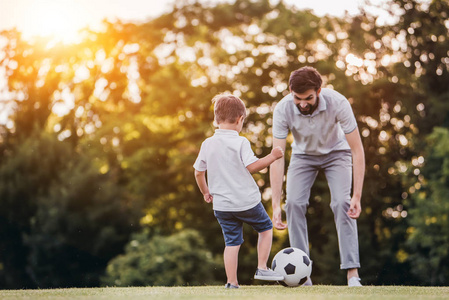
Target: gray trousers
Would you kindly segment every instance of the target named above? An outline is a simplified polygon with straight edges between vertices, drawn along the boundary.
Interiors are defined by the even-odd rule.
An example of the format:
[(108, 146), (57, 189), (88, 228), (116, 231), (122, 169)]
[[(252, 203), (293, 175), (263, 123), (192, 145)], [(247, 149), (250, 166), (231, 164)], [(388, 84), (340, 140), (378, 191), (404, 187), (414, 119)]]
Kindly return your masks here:
[(289, 233), (290, 245), (305, 251), (309, 256), (309, 247), (306, 214), (309, 203), (310, 193), (311, 188), (320, 170), (324, 171), (331, 193), (331, 208), (333, 212), (338, 238), (341, 265), (341, 269), (360, 268), (357, 226), (356, 220), (350, 218), (347, 213), (350, 206), (352, 179), (352, 158), (350, 149), (342, 151), (335, 151), (325, 155), (300, 155), (296, 154), (292, 155), (287, 174), (286, 200), (286, 204), (285, 208)]

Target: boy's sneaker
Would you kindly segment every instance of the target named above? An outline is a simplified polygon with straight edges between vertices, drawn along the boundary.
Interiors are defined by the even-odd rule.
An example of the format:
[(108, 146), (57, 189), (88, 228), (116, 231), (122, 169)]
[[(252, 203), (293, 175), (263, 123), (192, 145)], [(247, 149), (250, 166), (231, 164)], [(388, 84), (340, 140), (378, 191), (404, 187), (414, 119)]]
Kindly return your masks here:
[(361, 279), (357, 277), (351, 277), (348, 281), (348, 286), (351, 287), (360, 287), (363, 285), (360, 283)]
[(284, 280), (284, 276), (283, 276), (276, 272), (268, 268), (267, 270), (259, 269), (257, 269), (255, 275), (254, 274), (254, 279), (272, 281), (280, 281)]
[(241, 287), (233, 285), (230, 283), (228, 283), (225, 285), (225, 289), (237, 289)]

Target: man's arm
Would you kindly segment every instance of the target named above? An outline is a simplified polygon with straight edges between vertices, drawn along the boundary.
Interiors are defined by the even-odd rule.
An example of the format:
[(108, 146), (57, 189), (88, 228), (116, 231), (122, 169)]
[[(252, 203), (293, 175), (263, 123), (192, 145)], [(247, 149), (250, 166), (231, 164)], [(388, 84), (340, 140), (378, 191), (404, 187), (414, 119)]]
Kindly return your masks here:
[[(270, 181), (272, 192), (272, 197), (273, 219), (272, 217), (273, 224), (276, 229), (282, 230), (287, 228), (286, 224), (282, 222), (281, 211), (281, 201), (283, 182), (284, 175), (285, 159), (277, 159), (270, 167)], [(273, 138), (273, 148), (280, 147), (285, 154), (286, 144), (286, 139), (281, 139)]]
[(365, 156), (363, 147), (358, 128), (356, 128), (352, 133), (346, 134), (346, 138), (350, 147), (352, 152), (353, 162), (353, 195), (351, 199), (350, 210), (349, 208), (348, 214), (351, 218), (356, 219), (360, 216), (361, 210), (361, 198), (364, 178), (365, 170)]
[(206, 181), (205, 174), (207, 172), (203, 171), (199, 171), (195, 169), (195, 173), (194, 171), (196, 181), (198, 186), (200, 190), (203, 195), (204, 199), (207, 203), (209, 203), (213, 202), (213, 196), (210, 194), (208, 186)]
[(263, 169), (267, 167), (280, 158), (282, 158), (284, 154), (284, 152), (281, 147), (277, 147), (272, 149), (271, 153), (251, 164), (247, 166), (248, 171), (252, 174), (258, 172)]

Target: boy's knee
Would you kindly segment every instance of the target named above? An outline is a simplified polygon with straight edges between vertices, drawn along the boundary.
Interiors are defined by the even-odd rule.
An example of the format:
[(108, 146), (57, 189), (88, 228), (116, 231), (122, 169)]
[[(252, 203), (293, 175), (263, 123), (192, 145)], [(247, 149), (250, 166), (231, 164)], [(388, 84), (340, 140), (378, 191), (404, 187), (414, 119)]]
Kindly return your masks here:
[(272, 235), (273, 229), (268, 229), (264, 231), (258, 233), (259, 235), (259, 236), (263, 237), (267, 236), (271, 236)]
[(240, 248), (241, 244), (239, 245), (225, 245), (225, 249), (232, 251), (238, 250)]

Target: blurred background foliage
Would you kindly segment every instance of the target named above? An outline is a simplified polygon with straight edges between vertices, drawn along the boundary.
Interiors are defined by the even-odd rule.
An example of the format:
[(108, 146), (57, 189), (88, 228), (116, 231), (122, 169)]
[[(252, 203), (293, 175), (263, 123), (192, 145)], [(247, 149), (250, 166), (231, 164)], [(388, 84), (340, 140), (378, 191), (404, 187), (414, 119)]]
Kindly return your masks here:
[[(272, 140), (271, 129), (273, 107), (288, 91), (287, 81), (291, 71), (306, 65), (316, 67), (323, 75), (324, 86), (336, 89), (350, 100), (357, 118), (366, 154), (367, 165), (362, 204), (363, 212), (358, 224), (362, 267), (360, 272), (365, 284), (428, 285), (449, 285), (449, 161), (449, 5), (447, 1), (390, 0), (380, 8), (391, 13), (391, 22), (384, 23), (365, 10), (357, 16), (323, 17), (287, 6), (281, 1), (275, 5), (266, 0), (237, 0), (212, 6), (189, 1), (178, 1), (173, 11), (142, 24), (104, 22), (102, 31), (84, 30), (82, 43), (64, 44), (44, 39), (25, 40), (16, 30), (0, 32), (0, 68), (8, 83), (0, 92), (2, 116), (7, 116), (0, 128), (0, 288), (29, 288), (148, 285), (192, 285), (213, 284), (226, 281), (222, 260), (223, 238), (210, 206), (203, 201), (194, 181), (192, 166), (202, 141), (213, 133), (211, 99), (218, 92), (230, 92), (244, 99), (249, 112), (242, 134), (250, 140), (257, 156), (270, 153)], [(319, 176), (313, 188), (308, 214), (313, 268), (312, 279), (316, 284), (345, 284), (345, 273), (340, 270), (336, 235), (329, 204), (329, 191), (324, 176)], [(257, 260), (257, 234), (245, 226), (245, 241), (239, 257), (239, 279), (241, 284), (251, 284)], [(262, 192), (264, 205), (271, 214), (268, 171), (253, 175)], [(286, 231), (275, 231), (272, 254), (289, 245)]]

